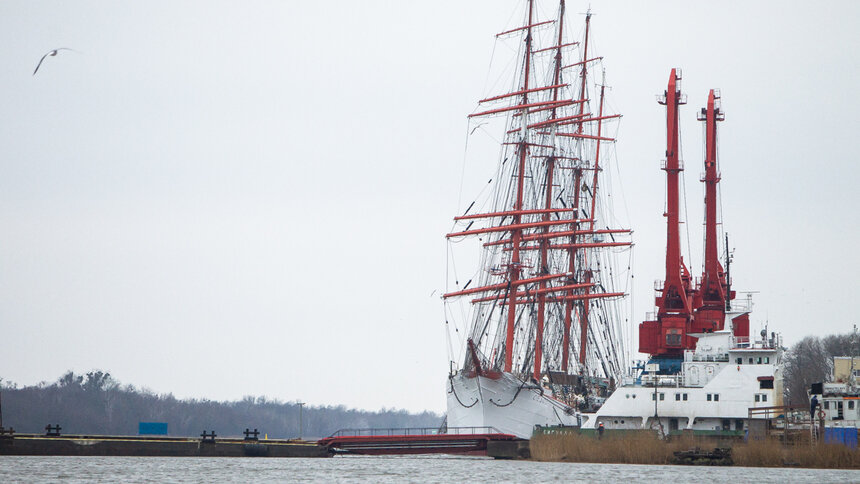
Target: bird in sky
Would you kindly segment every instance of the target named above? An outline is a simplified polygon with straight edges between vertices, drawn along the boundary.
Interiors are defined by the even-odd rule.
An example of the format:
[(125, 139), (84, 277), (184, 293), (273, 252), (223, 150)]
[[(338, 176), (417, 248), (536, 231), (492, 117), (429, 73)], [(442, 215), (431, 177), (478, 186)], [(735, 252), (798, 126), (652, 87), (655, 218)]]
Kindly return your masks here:
[(43, 55), (36, 67), (33, 73), (34, 76), (39, 69), (45, 59), (49, 56), (56, 56), (60, 50), (66, 50), (76, 52), (74, 49), (66, 48), (62, 48), (62, 47), (50, 51)]

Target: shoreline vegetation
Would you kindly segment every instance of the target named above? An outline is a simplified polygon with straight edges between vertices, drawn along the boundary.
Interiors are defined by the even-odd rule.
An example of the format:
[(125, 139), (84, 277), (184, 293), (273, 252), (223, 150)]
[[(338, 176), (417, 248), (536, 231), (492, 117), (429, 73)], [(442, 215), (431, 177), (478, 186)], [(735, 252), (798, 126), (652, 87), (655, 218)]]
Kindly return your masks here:
[(243, 428), (259, 429), (260, 435), (278, 439), (302, 437), (308, 439), (322, 438), (342, 428), (438, 427), (443, 416), (430, 412), (412, 413), (405, 410), (383, 408), (377, 411), (353, 409), (340, 405), (300, 405), (295, 401), (284, 401), (258, 396), (248, 396), (238, 401), (217, 401), (206, 399), (179, 399), (169, 393), (156, 393), (145, 388), (122, 384), (107, 372), (94, 370), (85, 374), (78, 374), (68, 371), (55, 382), (20, 387), (0, 378), (0, 391), (2, 395), (2, 422), (7, 428), (12, 427), (18, 433), (42, 433), (47, 425), (60, 425), (64, 434), (119, 435), (138, 435), (140, 422), (167, 422), (169, 436), (198, 436), (204, 431), (216, 431), (220, 437), (237, 437), (243, 435)]
[(651, 432), (641, 432), (632, 434), (605, 436), (601, 439), (585, 434), (536, 434), (530, 441), (531, 460), (552, 462), (634, 464), (669, 465), (675, 464), (675, 453), (697, 448), (708, 450), (731, 447), (731, 465), (747, 467), (793, 467), (839, 469), (860, 469), (860, 451), (840, 444), (821, 444), (811, 445), (809, 440), (786, 444), (774, 439), (747, 442), (739, 441), (728, 442), (687, 436), (662, 440)]

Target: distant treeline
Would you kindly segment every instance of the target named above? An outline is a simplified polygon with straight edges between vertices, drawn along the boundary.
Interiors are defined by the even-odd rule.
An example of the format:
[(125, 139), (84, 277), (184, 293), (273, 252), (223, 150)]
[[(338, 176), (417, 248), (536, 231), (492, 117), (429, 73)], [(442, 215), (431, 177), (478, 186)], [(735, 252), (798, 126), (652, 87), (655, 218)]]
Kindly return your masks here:
[(860, 349), (860, 340), (856, 333), (846, 333), (820, 337), (816, 336), (808, 336), (795, 343), (784, 355), (784, 379), (786, 403), (791, 404), (809, 404), (808, 392), (812, 384), (829, 380), (833, 370), (833, 358), (839, 356), (857, 356)]
[[(261, 397), (246, 397), (240, 401), (226, 402), (192, 399), (178, 400), (171, 394), (156, 394), (149, 390), (121, 384), (108, 373), (99, 370), (79, 375), (69, 371), (53, 383), (22, 387), (6, 382), (2, 382), (2, 420), (5, 427), (13, 427), (16, 432), (34, 433), (43, 432), (47, 424), (60, 424), (63, 433), (118, 435), (137, 435), (139, 422), (167, 422), (170, 436), (197, 436), (205, 430), (215, 430), (219, 436), (240, 436), (245, 428), (258, 428), (262, 439), (265, 433), (270, 438), (295, 438), (299, 436), (299, 407), (296, 402), (282, 402)], [(303, 410), (303, 438), (317, 438), (327, 436), (342, 428), (376, 428), (439, 427), (443, 416), (430, 412), (414, 414), (404, 410), (384, 409), (377, 412), (351, 409), (340, 406), (306, 406)]]

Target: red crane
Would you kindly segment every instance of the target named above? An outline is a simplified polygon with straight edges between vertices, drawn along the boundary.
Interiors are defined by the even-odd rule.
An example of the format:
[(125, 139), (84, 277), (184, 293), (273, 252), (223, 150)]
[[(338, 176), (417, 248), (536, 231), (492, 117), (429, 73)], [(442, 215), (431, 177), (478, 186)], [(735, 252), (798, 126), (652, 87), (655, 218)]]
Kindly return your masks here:
[(727, 284), (726, 275), (719, 258), (717, 232), (717, 185), (720, 179), (717, 169), (717, 159), (716, 140), (717, 132), (716, 123), (725, 119), (719, 105), (719, 97), (712, 88), (709, 93), (707, 107), (701, 109), (697, 117), (699, 121), (705, 121), (705, 158), (704, 163), (705, 171), (703, 181), (705, 185), (705, 252), (703, 273), (696, 297), (695, 323), (692, 328), (694, 332), (720, 330), (724, 328), (727, 293)]
[[(719, 259), (717, 224), (717, 188), (720, 178), (717, 168), (717, 122), (725, 120), (725, 116), (721, 109), (719, 93), (712, 89), (709, 93), (707, 107), (701, 109), (697, 117), (699, 121), (705, 122), (705, 174), (702, 180), (705, 184), (705, 254), (703, 275), (694, 302), (696, 308), (692, 332), (699, 332), (719, 330), (724, 329), (726, 312), (730, 307), (730, 301), (735, 298), (735, 292), (730, 290), (728, 276)], [(733, 333), (739, 337), (749, 337), (749, 315), (745, 313), (733, 319)]]
[(665, 282), (656, 299), (657, 317), (656, 321), (644, 321), (639, 328), (640, 352), (658, 356), (676, 357), (682, 355), (684, 349), (690, 348), (695, 340), (687, 336), (693, 321), (692, 291), (690, 287), (690, 278), (681, 256), (679, 226), (679, 174), (683, 169), (679, 157), (679, 106), (685, 103), (685, 98), (681, 93), (679, 83), (681, 79), (680, 73), (672, 69), (669, 79), (668, 87), (660, 103), (666, 106), (667, 120), (667, 137), (666, 160), (664, 168), (667, 174), (667, 202), (665, 215), (667, 219), (667, 245)]

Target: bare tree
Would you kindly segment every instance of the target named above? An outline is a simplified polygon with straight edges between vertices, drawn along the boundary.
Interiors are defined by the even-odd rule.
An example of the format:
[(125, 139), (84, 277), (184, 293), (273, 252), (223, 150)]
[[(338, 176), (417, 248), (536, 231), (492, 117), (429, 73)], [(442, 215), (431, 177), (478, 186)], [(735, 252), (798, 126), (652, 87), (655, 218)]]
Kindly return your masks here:
[(784, 357), (784, 377), (786, 400), (791, 404), (809, 404), (809, 399), (807, 391), (813, 383), (825, 381), (829, 378), (832, 368), (832, 358), (821, 339), (815, 336), (808, 336), (794, 344)]
[(858, 339), (856, 333), (846, 333), (844, 334), (830, 335), (823, 338), (822, 342), (827, 352), (831, 357), (842, 356), (858, 356)]

